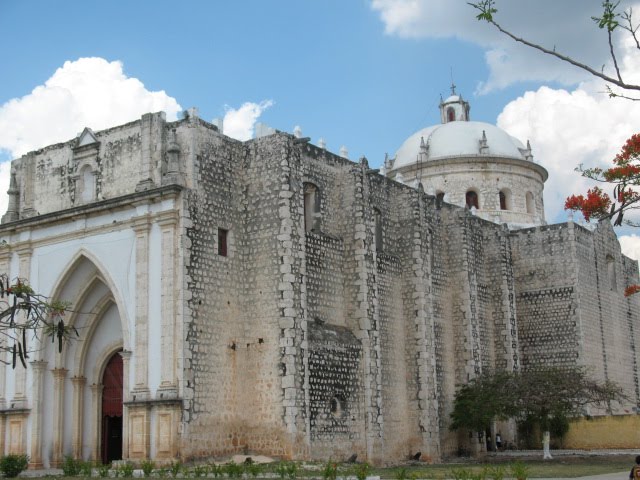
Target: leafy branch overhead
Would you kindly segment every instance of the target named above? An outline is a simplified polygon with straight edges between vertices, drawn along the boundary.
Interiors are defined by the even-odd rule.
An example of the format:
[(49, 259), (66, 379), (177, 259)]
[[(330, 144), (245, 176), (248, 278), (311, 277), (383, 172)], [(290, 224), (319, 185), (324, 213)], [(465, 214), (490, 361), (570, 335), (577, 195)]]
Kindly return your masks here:
[[(615, 72), (612, 76), (604, 72), (604, 67), (597, 69), (570, 56), (557, 51), (555, 47), (549, 48), (516, 35), (502, 26), (496, 19), (498, 12), (495, 0), (483, 0), (478, 2), (469, 2), (468, 4), (480, 12), (475, 17), (481, 21), (485, 21), (492, 25), (503, 34), (518, 42), (577, 67), (602, 80), (623, 90), (632, 91), (640, 91), (640, 85), (625, 81), (620, 70), (613, 37), (616, 31), (623, 30), (633, 39), (636, 49), (640, 51), (640, 44), (637, 34), (640, 24), (634, 23), (632, 7), (619, 13), (618, 9), (620, 2), (613, 2), (606, 0), (602, 3), (603, 10), (601, 16), (591, 18), (599, 28), (606, 31), (609, 51)], [(624, 98), (635, 101), (640, 100), (638, 97), (634, 97), (615, 91), (607, 84), (607, 91), (610, 96)]]
[[(26, 363), (30, 358), (34, 348), (42, 344), (38, 341), (40, 336), (48, 336), (61, 352), (64, 338), (79, 335), (75, 327), (65, 324), (64, 316), (69, 309), (69, 303), (57, 301), (50, 301), (42, 295), (36, 293), (24, 279), (18, 279), (12, 282), (6, 274), (0, 274), (0, 335), (0, 351), (10, 351), (10, 362), (14, 369), (19, 362), (26, 369)], [(4, 363), (10, 363), (5, 360), (0, 360)]]

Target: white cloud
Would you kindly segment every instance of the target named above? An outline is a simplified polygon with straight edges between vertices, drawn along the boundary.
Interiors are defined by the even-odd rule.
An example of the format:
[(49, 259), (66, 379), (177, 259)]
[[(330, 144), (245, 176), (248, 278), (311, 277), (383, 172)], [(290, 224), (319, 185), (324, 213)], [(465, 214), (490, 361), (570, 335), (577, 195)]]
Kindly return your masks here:
[[(379, 13), (387, 34), (408, 38), (456, 38), (478, 44), (486, 49), (485, 59), (489, 68), (489, 77), (480, 85), (477, 92), (482, 93), (505, 87), (519, 81), (556, 81), (569, 85), (585, 79), (588, 74), (549, 56), (519, 44), (499, 32), (486, 22), (476, 20), (477, 11), (467, 4), (467, 0), (371, 0), (371, 7)], [(525, 38), (565, 53), (598, 68), (609, 60), (605, 33), (596, 26), (590, 17), (600, 15), (600, 1), (586, 2), (582, 0), (536, 0), (505, 0), (497, 2), (498, 12), (495, 18), (507, 29)], [(623, 2), (620, 7), (624, 7), (629, 2)]]
[[(36, 87), (30, 94), (10, 100), (0, 107), (0, 149), (15, 158), (29, 151), (54, 143), (70, 140), (86, 126), (97, 130), (132, 121), (148, 112), (165, 111), (168, 119), (175, 120), (181, 108), (177, 101), (162, 91), (148, 91), (140, 80), (125, 75), (121, 61), (110, 62), (102, 58), (94, 57), (65, 62), (44, 84)], [(9, 167), (7, 162), (0, 165), (0, 213), (6, 209)]]
[(629, 235), (623, 235), (619, 237), (622, 253), (627, 256), (631, 258), (636, 260), (640, 260), (640, 236), (636, 234)]
[[(549, 179), (544, 187), (547, 221), (564, 221), (566, 217), (563, 208), (566, 197), (573, 193), (583, 193), (593, 184), (574, 170), (581, 163), (587, 167), (600, 166), (610, 166), (613, 158), (628, 137), (637, 132), (640, 124), (640, 109), (634, 107), (634, 103), (621, 99), (611, 99), (601, 92), (603, 87), (599, 79), (592, 79), (571, 91), (542, 87), (535, 91), (530, 91), (508, 104), (498, 118), (498, 125), (521, 140), (530, 139), (536, 161), (540, 162), (549, 172)], [(621, 59), (630, 76), (634, 74), (639, 58), (628, 44)]]
[(244, 141), (253, 138), (254, 127), (257, 120), (263, 112), (275, 103), (271, 100), (265, 100), (259, 103), (245, 102), (239, 108), (235, 109), (228, 106), (225, 107), (225, 115), (223, 121), (224, 134), (233, 138)]
[(137, 119), (144, 113), (165, 110), (169, 119), (175, 119), (181, 108), (177, 101), (162, 91), (148, 91), (140, 80), (125, 75), (121, 61), (109, 62), (102, 58), (94, 57), (65, 62), (43, 85), (38, 86), (29, 94), (9, 101), (0, 107), (0, 148), (10, 151), (14, 157), (50, 144), (71, 139), (86, 126), (96, 130), (102, 129)]

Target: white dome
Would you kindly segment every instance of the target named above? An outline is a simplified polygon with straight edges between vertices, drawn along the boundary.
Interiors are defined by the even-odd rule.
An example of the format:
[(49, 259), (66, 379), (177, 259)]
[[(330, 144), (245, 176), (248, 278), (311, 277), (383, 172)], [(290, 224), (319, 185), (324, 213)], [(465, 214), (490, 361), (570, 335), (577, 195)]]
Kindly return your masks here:
[[(411, 135), (402, 145), (396, 153), (393, 169), (415, 164), (420, 151), (420, 146), (422, 137), (428, 149), (426, 161), (449, 157), (472, 156), (485, 157), (505, 157), (523, 160), (527, 159), (520, 149), (525, 150), (525, 146), (518, 140), (496, 126), (484, 122), (466, 121), (455, 121), (425, 128)], [(481, 141), (483, 137), (483, 131), (486, 136), (486, 148), (481, 149)]]

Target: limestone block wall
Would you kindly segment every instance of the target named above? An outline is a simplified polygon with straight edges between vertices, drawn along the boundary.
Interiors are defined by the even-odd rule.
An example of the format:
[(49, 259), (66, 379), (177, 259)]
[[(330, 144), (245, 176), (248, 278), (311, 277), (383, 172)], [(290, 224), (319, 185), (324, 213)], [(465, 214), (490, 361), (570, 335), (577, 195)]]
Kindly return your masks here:
[(619, 245), (610, 223), (599, 224), (593, 232), (572, 223), (515, 231), (511, 235), (516, 283), (520, 340), (523, 368), (534, 368), (538, 365), (586, 365), (598, 379), (617, 381), (631, 397), (629, 404), (614, 406), (614, 413), (622, 413), (638, 405), (638, 388), (637, 317), (638, 299), (633, 296), (624, 298), (624, 286), (638, 282), (637, 264), (621, 254)]
[(535, 368), (536, 365), (570, 366), (577, 364), (580, 353), (579, 339), (581, 335), (578, 313), (578, 294), (576, 290), (577, 268), (572, 237), (572, 230), (565, 225), (554, 225), (528, 229), (512, 232), (511, 239), (516, 290), (516, 297), (519, 325), (519, 334), (522, 368), (527, 369)]
[(578, 278), (577, 287), (579, 292), (580, 322), (582, 337), (580, 360), (581, 364), (588, 366), (598, 378), (614, 381), (623, 387), (631, 397), (629, 403), (621, 406), (613, 413), (623, 413), (630, 408), (639, 404), (637, 379), (638, 375), (636, 346), (639, 340), (638, 335), (639, 322), (630, 320), (638, 302), (636, 296), (624, 297), (625, 286), (638, 283), (638, 269), (624, 267), (634, 264), (621, 254), (620, 247), (612, 227), (609, 222), (601, 222), (593, 232), (577, 226), (575, 228), (576, 257), (578, 265)]
[[(186, 207), (188, 218), (186, 233), (188, 249), (186, 288), (190, 293), (188, 303), (190, 318), (185, 325), (185, 361), (183, 457), (202, 456), (238, 451), (246, 442), (241, 414), (242, 399), (250, 397), (245, 389), (245, 364), (258, 348), (258, 338), (249, 341), (245, 336), (243, 254), (245, 235), (243, 216), (244, 189), (237, 166), (244, 158), (244, 146), (218, 134), (196, 139), (197, 163), (196, 187), (189, 192)], [(228, 251), (225, 257), (218, 250), (219, 228), (228, 231)]]
[(437, 388), (435, 370), (435, 336), (430, 295), (432, 245), (431, 230), (425, 224), (432, 202), (421, 192), (372, 176), (370, 180), (371, 196), (375, 206), (382, 214), (383, 249), (376, 253), (377, 267), (377, 285), (381, 355), (382, 413), (385, 450), (397, 458), (408, 458), (420, 450), (426, 456), (437, 458), (440, 453), (437, 414)]
[(347, 328), (325, 324), (319, 321), (311, 321), (309, 325), (309, 355), (308, 359), (309, 371), (309, 433), (313, 448), (313, 456), (320, 458), (334, 458), (337, 448), (342, 449), (341, 457), (348, 452), (359, 451), (364, 435), (364, 419), (362, 408), (363, 379), (361, 375), (361, 343)]
[[(363, 458), (366, 454), (365, 440), (364, 358), (362, 350), (368, 346), (357, 334), (357, 322), (347, 308), (354, 293), (353, 275), (356, 270), (353, 254), (354, 222), (344, 207), (354, 205), (352, 185), (347, 181), (352, 162), (309, 144), (298, 144), (293, 160), (296, 166), (294, 182), (297, 186), (292, 204), (294, 223), (294, 230), (298, 230), (303, 252), (300, 271), (301, 291), (300, 330), (295, 341), (300, 347), (300, 355), (296, 357), (299, 387), (296, 408), (301, 413), (297, 417), (297, 430), (305, 432), (311, 457), (344, 459), (356, 452)], [(315, 227), (312, 231), (304, 231), (304, 186), (309, 183), (315, 185), (318, 204)], [(325, 334), (337, 334), (340, 339), (328, 343)]]
[[(438, 354), (438, 377), (441, 381), (440, 411), (442, 454), (455, 454), (460, 445), (465, 446), (469, 441), (463, 433), (449, 432), (448, 419), (457, 385), (466, 382), (485, 371), (493, 371), (497, 369), (514, 369), (519, 365), (518, 346), (518, 332), (514, 291), (513, 273), (510, 268), (510, 247), (507, 231), (502, 227), (473, 216), (467, 211), (444, 205), (440, 213), (438, 227), (441, 231), (435, 254), (444, 258), (443, 267), (446, 277), (441, 276), (436, 282), (438, 292), (442, 292), (445, 315), (436, 330), (443, 338), (437, 344), (441, 350)], [(476, 449), (478, 445), (470, 444), (466, 448)]]

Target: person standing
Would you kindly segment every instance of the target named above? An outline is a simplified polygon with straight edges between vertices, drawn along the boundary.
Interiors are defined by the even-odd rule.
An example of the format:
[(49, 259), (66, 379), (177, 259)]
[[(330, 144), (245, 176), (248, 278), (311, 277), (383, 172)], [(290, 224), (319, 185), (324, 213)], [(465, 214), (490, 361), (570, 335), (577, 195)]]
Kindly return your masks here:
[(633, 466), (631, 470), (629, 475), (629, 479), (634, 480), (640, 480), (640, 455), (638, 455), (635, 460), (636, 464), (637, 465)]

